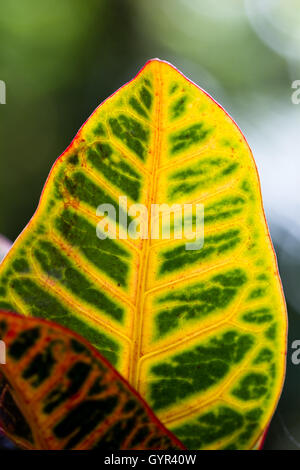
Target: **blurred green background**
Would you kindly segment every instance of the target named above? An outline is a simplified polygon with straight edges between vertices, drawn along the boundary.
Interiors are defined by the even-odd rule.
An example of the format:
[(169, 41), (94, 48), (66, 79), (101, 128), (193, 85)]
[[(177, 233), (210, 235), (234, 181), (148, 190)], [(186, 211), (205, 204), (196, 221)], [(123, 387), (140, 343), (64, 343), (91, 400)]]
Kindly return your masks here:
[(300, 449), (300, 367), (291, 363), (291, 341), (300, 338), (300, 168), (299, 144), (300, 105), (291, 104), (292, 82), (300, 77), (300, 9), (298, 0), (119, 0), (71, 0), (42, 2), (37, 0), (0, 0), (0, 79), (7, 83), (7, 104), (0, 107), (0, 233), (14, 241), (34, 212), (45, 180), (54, 161), (66, 148), (82, 124), (101, 101), (134, 76), (149, 58), (157, 57), (168, 60), (220, 102), (238, 123), (252, 148), (261, 178), (262, 191), (266, 213), (276, 251), (289, 309), (289, 343), (287, 359), (287, 379), (279, 406), (271, 425), (265, 445), (266, 449)]

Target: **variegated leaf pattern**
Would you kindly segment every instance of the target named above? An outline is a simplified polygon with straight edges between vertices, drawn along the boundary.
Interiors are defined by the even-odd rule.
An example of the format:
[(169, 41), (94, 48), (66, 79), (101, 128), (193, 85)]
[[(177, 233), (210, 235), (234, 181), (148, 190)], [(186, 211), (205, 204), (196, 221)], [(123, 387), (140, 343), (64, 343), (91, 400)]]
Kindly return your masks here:
[(184, 449), (183, 445), (168, 431), (162, 425), (139, 396), (99, 353), (82, 338), (65, 328), (47, 321), (0, 311), (0, 338), (6, 346), (6, 364), (0, 365), (0, 425), (11, 439), (24, 448), (49, 450), (72, 449), (119, 450), (130, 449), (143, 450), (166, 449)]
[[(54, 166), (47, 181), (37, 212), (10, 252), (0, 270), (0, 307), (28, 315), (46, 317), (80, 332), (107, 357), (142, 395), (164, 423), (191, 449), (252, 448), (261, 436), (273, 413), (279, 397), (285, 372), (286, 310), (275, 258), (264, 216), (257, 172), (251, 152), (241, 132), (221, 107), (168, 63), (152, 59), (137, 76), (98, 107)], [(205, 220), (204, 245), (201, 250), (186, 250), (185, 240), (171, 239), (124, 240), (126, 207), (117, 205), (120, 196), (126, 196), (129, 210), (135, 203), (147, 205), (150, 225), (151, 204), (204, 204)], [(103, 203), (113, 204), (117, 217), (117, 240), (96, 238), (97, 207)]]

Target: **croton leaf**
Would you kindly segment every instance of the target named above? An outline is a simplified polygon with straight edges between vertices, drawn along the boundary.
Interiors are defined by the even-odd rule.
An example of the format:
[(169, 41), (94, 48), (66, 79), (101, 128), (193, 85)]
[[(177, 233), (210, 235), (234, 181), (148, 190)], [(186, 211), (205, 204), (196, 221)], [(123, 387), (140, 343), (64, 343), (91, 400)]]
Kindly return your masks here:
[(78, 335), (55, 323), (0, 311), (0, 337), (6, 349), (6, 363), (0, 366), (0, 424), (10, 438), (23, 447), (31, 449), (96, 449), (111, 450), (138, 449), (142, 450), (163, 449), (184, 449), (183, 445), (162, 425), (142, 399), (101, 355), (88, 342)]
[[(258, 177), (252, 154), (240, 130), (221, 107), (168, 63), (152, 59), (135, 78), (100, 105), (81, 129), (69, 147), (56, 162), (49, 176), (36, 213), (10, 252), (0, 269), (0, 306), (27, 315), (49, 318), (80, 332), (113, 363), (146, 400), (163, 423), (191, 449), (252, 448), (262, 435), (275, 409), (281, 390), (285, 372), (286, 310), (275, 257), (264, 216)], [(172, 239), (136, 238), (123, 236), (134, 213), (130, 211), (135, 203), (147, 208), (149, 226), (153, 221), (150, 208), (155, 204), (179, 205), (186, 204), (203, 204), (205, 217), (204, 244), (201, 249), (186, 249), (186, 239), (176, 239), (174, 216)], [(100, 204), (112, 204), (116, 217), (116, 239), (102, 237), (97, 230), (100, 219), (97, 209)]]

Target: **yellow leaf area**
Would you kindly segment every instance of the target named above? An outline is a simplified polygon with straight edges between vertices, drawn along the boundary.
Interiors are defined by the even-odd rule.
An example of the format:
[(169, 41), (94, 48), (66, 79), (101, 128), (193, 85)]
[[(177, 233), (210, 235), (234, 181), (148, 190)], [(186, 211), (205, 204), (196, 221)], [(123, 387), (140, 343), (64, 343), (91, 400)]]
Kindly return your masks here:
[[(81, 129), (69, 148), (57, 161), (50, 174), (37, 212), (1, 266), (0, 307), (28, 315), (46, 317), (78, 331), (100, 350), (143, 396), (163, 423), (190, 449), (253, 448), (269, 422), (278, 401), (284, 377), (287, 321), (285, 305), (275, 258), (264, 215), (257, 172), (251, 152), (241, 132), (221, 107), (168, 63), (154, 59), (146, 64), (137, 77), (101, 104)], [(126, 202), (129, 213), (134, 204), (143, 204), (147, 207), (148, 227), (152, 226), (151, 210), (152, 204), (188, 204), (204, 206), (204, 244), (201, 249), (186, 250), (186, 239), (138, 239), (126, 238)], [(98, 223), (97, 206), (112, 203), (116, 212), (116, 239), (100, 239), (95, 235)]]

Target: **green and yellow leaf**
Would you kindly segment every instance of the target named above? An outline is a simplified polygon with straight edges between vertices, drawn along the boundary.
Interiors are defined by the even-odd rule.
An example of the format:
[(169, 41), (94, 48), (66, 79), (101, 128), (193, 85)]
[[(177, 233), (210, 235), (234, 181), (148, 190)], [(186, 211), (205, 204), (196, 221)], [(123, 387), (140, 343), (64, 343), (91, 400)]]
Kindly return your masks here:
[[(152, 59), (135, 78), (100, 105), (81, 129), (70, 146), (56, 162), (50, 174), (36, 213), (13, 247), (0, 269), (0, 307), (13, 310), (25, 315), (49, 318), (79, 332), (108, 358), (146, 400), (165, 425), (191, 449), (253, 448), (272, 417), (280, 394), (285, 373), (286, 310), (275, 258), (264, 215), (257, 172), (251, 152), (240, 130), (221, 107), (168, 63)], [(118, 205), (120, 196), (127, 196), (128, 208), (137, 203), (146, 205), (151, 223), (151, 204), (204, 204), (205, 224), (203, 249), (186, 251), (185, 240), (121, 239), (125, 232), (124, 215), (126, 208)], [(117, 216), (117, 240), (100, 240), (96, 235), (98, 204), (113, 203)]]
[(138, 449), (142, 450), (165, 449), (185, 449), (182, 445), (170, 432), (165, 429), (142, 399), (96, 350), (85, 340), (73, 332), (51, 322), (0, 311), (0, 338), (6, 346), (6, 364), (0, 365), (0, 425), (9, 437), (22, 447), (30, 449), (94, 449), (111, 450)]

